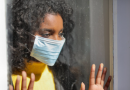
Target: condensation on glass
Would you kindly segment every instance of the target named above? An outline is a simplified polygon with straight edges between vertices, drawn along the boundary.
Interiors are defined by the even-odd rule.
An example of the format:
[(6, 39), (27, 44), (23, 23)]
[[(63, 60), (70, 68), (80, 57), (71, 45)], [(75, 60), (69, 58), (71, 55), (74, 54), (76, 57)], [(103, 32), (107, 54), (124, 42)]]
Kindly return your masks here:
[[(108, 2), (110, 0), (102, 0), (98, 1), (92, 0), (65, 0), (73, 9), (73, 14), (72, 19), (74, 20), (75, 24), (75, 26), (71, 34), (72, 38), (72, 41), (69, 43), (71, 44), (73, 53), (72, 55), (68, 53), (70, 51), (68, 50), (63, 51), (63, 53), (65, 57), (61, 57), (61, 62), (67, 64), (71, 68), (70, 70), (72, 74), (73, 72), (75, 79), (76, 77), (76, 83), (75, 83), (78, 90), (80, 89), (81, 82), (84, 82), (86, 86), (86, 89), (88, 89), (89, 83), (89, 77), (91, 66), (92, 64), (96, 64), (97, 68), (96, 66), (97, 69), (100, 63), (104, 63), (104, 66), (108, 68), (108, 72), (106, 76), (107, 78), (109, 75), (109, 22), (108, 9), (109, 11)], [(10, 3), (11, 0), (10, 1), (8, 0), (7, 3)], [(96, 71), (97, 73), (97, 70)]]

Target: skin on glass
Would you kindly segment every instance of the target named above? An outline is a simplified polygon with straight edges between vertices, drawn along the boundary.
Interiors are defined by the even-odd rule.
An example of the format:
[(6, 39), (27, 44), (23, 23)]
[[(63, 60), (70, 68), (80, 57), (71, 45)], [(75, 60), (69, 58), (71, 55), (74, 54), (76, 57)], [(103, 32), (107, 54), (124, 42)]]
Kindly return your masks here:
[[(35, 35), (36, 35), (46, 38), (52, 39), (55, 40), (62, 40), (63, 32), (63, 21), (62, 17), (58, 14), (46, 14), (46, 15), (43, 22), (40, 25), (39, 31), (38, 29), (35, 33)], [(99, 67), (98, 72), (95, 80), (95, 68), (96, 68), (95, 64), (92, 65), (90, 74), (89, 83), (89, 90), (107, 90), (109, 86), (111, 79), (110, 75), (109, 77), (106, 84), (105, 83), (105, 87), (104, 85), (104, 81), (106, 74), (107, 70), (105, 67), (103, 70), (103, 64), (101, 63)], [(26, 86), (26, 79), (27, 75), (25, 71), (22, 71), (22, 81), (21, 90), (33, 90), (33, 87), (35, 79), (35, 76), (32, 72), (30, 82), (29, 86)], [(18, 75), (15, 86), (15, 90), (19, 90), (20, 77)], [(85, 84), (83, 83), (81, 83), (81, 87), (80, 90), (85, 90)], [(9, 89), (9, 90), (13, 90), (13, 88), (10, 84)], [(104, 86), (104, 88), (102, 87)]]

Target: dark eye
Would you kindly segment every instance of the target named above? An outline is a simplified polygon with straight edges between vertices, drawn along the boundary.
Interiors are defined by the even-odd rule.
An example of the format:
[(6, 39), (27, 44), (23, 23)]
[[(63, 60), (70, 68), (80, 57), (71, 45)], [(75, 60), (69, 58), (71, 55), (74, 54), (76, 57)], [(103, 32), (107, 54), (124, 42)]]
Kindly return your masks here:
[(42, 34), (42, 37), (48, 38), (51, 34)]
[(63, 33), (58, 34), (61, 36), (62, 36), (65, 34)]

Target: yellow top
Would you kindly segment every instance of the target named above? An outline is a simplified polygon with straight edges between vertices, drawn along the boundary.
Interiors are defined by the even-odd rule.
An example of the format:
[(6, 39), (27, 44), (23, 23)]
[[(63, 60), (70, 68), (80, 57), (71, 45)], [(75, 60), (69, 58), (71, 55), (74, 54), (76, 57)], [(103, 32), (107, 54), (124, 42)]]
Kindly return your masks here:
[[(54, 79), (52, 72), (51, 72), (46, 64), (37, 62), (35, 62), (27, 64), (27, 69), (25, 70), (27, 74), (27, 86), (28, 86), (30, 81), (30, 77), (31, 73), (34, 73), (35, 75), (35, 80), (33, 90), (55, 90), (55, 86)], [(12, 74), (12, 79), (14, 87), (15, 87), (15, 84), (17, 76), (16, 74)], [(21, 74), (19, 74), (20, 78), (20, 90), (21, 90), (21, 85), (22, 79)]]

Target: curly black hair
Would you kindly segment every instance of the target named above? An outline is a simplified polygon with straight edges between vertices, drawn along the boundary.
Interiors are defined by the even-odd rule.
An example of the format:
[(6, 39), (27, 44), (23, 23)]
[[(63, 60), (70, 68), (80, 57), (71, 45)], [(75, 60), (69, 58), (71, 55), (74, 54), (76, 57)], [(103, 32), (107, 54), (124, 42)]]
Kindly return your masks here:
[(28, 45), (30, 38), (27, 32), (34, 34), (39, 27), (40, 23), (43, 22), (42, 19), (44, 20), (45, 15), (48, 14), (60, 14), (61, 18), (62, 16), (64, 29), (63, 31), (65, 39), (66, 37), (66, 41), (65, 45), (70, 47), (71, 50), (70, 44), (73, 40), (72, 41), (72, 37), (70, 34), (72, 31), (74, 27), (74, 23), (71, 17), (73, 13), (73, 12), (72, 8), (67, 5), (64, 0), (14, 0), (11, 5), (8, 6), (7, 20), (8, 32), (8, 42), (9, 62), (11, 62), (12, 71), (15, 72), (19, 71), (24, 70), (26, 66), (25, 62), (25, 58), (26, 59), (28, 63), (32, 58), (31, 56), (30, 58), (30, 53), (28, 49), (26, 48), (29, 48), (29, 45)]

